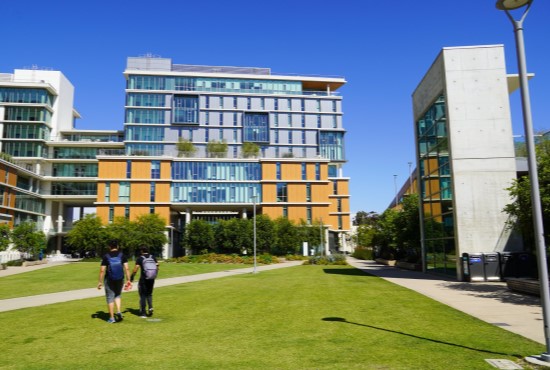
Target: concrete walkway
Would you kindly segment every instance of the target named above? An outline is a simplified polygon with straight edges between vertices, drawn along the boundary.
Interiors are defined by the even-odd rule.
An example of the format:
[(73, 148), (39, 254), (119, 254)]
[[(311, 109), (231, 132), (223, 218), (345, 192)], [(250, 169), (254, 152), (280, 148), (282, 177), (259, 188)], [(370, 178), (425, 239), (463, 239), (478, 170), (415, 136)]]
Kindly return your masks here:
[(348, 263), (353, 266), (373, 275), (383, 278), (388, 281), (415, 291), (449, 306), (489, 323), (533, 340), (545, 345), (543, 318), (541, 304), (539, 297), (531, 296), (513, 292), (507, 289), (506, 282), (458, 282), (454, 279), (438, 275), (432, 275), (414, 271), (405, 270), (378, 264), (372, 261), (366, 261), (348, 258)]
[[(30, 296), (0, 300), (0, 312), (8, 311), (32, 307), (81, 299), (105, 296), (104, 290), (95, 288), (88, 288), (76, 290)], [(253, 267), (248, 268), (236, 269), (201, 274), (161, 279), (157, 279), (155, 283), (155, 288), (167, 286), (225, 277), (230, 276), (253, 273)], [(25, 267), (10, 267), (6, 270), (0, 271), (0, 277), (30, 271), (62, 264), (68, 262), (57, 262), (55, 263)], [(256, 267), (258, 272), (301, 265), (304, 261), (288, 261), (286, 262), (270, 265), (260, 265)], [(137, 291), (137, 283), (134, 283), (131, 291)]]
[[(540, 343), (545, 344), (541, 304), (539, 298), (512, 292), (508, 290), (505, 283), (497, 282), (458, 282), (454, 279), (438, 275), (424, 274), (420, 272), (410, 271), (378, 264), (372, 261), (359, 260), (349, 257), (348, 261), (350, 265), (391, 282), (412, 290), (494, 325), (526, 337)], [(80, 299), (104, 296), (104, 291), (93, 288), (79, 290), (0, 300), (0, 312)], [(156, 280), (155, 287), (160, 287), (243, 274), (253, 273), (253, 268), (245, 268), (204, 274), (161, 279)], [(56, 262), (43, 265), (27, 267), (10, 267), (6, 270), (0, 271), (0, 277), (57, 265), (67, 262)], [(278, 264), (257, 266), (257, 271), (263, 271), (301, 265), (303, 261), (291, 261)], [(132, 290), (138, 290), (135, 283)]]

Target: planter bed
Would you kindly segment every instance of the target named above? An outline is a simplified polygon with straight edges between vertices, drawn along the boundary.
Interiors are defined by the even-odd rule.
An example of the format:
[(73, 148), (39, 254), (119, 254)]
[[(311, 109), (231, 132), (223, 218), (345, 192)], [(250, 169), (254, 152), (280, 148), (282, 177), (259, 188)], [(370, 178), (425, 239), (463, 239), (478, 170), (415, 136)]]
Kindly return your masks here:
[(535, 279), (519, 278), (508, 278), (506, 281), (508, 289), (514, 291), (528, 294), (533, 295), (540, 296), (540, 285), (539, 281)]

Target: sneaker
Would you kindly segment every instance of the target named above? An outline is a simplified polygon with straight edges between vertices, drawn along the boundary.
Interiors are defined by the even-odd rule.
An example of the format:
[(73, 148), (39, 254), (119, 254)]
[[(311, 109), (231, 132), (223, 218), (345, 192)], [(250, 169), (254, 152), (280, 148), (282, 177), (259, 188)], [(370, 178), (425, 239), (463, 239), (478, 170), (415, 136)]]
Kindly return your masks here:
[(115, 320), (118, 322), (122, 321), (123, 319), (122, 313), (121, 312), (117, 312), (115, 315)]
[(153, 316), (153, 308), (149, 308), (148, 312), (149, 316)]
[(139, 313), (139, 317), (142, 318), (147, 318), (146, 313), (143, 311)]
[(114, 318), (109, 318), (107, 321), (107, 323), (111, 324), (116, 322)]

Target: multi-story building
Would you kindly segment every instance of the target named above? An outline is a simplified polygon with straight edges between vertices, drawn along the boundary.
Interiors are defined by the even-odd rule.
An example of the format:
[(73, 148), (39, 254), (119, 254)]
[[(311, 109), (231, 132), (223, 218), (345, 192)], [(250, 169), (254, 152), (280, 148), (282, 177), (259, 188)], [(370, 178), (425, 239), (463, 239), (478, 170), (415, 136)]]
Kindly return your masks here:
[[(60, 71), (16, 70), (14, 74), (0, 76), (0, 117), (2, 150), (39, 177), (36, 195), (44, 208), (36, 217), (48, 234), (61, 236), (82, 213), (95, 212), (107, 223), (118, 215), (133, 219), (143, 213), (157, 213), (166, 220), (170, 235), (177, 239), (185, 224), (194, 219), (218, 220), (234, 217), (248, 217), (256, 206), (258, 214), (304, 221), (308, 223), (321, 222), (326, 228), (326, 250), (347, 251), (346, 233), (350, 226), (348, 178), (344, 177), (344, 129), (342, 123), (342, 98), (336, 90), (347, 82), (341, 77), (328, 77), (272, 74), (270, 69), (179, 65), (166, 58), (141, 57), (128, 58), (124, 131), (75, 130), (74, 119), (80, 115), (72, 108), (74, 89)], [(173, 255), (175, 243), (173, 239), (165, 255)]]
[(504, 50), (502, 45), (443, 48), (413, 94), (413, 104), (417, 161), (417, 174), (411, 177), (418, 182), (423, 221), (423, 242), (428, 269), (455, 275), (461, 278), (461, 263), (460, 256), (464, 253), (497, 252), (521, 249), (521, 241), (514, 237), (509, 227), (507, 214), (502, 210), (511, 200), (509, 193), (506, 189), (511, 186), (517, 171), (511, 121), (509, 96), (518, 86), (518, 76), (506, 73)]

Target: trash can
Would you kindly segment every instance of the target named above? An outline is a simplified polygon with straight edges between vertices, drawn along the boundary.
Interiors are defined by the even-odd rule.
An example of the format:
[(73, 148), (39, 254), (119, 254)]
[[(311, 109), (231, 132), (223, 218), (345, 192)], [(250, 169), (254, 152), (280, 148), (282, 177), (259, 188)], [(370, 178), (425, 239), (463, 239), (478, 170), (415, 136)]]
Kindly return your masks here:
[(538, 279), (538, 271), (536, 257), (532, 254), (528, 252), (519, 252), (517, 253), (513, 253), (514, 261), (517, 267), (516, 273), (518, 278), (529, 278)]
[(483, 258), (483, 253), (473, 253), (469, 254), (464, 252), (463, 256), (466, 255), (467, 261), (467, 265), (469, 273), (469, 281), (485, 281), (484, 263)]
[(494, 252), (492, 253), (483, 253), (484, 273), (484, 281), (501, 281), (500, 264), (500, 256), (498, 252)]
[(513, 256), (511, 252), (500, 252), (500, 264), (501, 280), (506, 280), (506, 278), (512, 277), (516, 277), (517, 273), (516, 272), (516, 267), (514, 263)]
[(470, 281), (469, 264), (469, 257), (468, 253), (463, 253), (461, 259), (462, 265), (461, 263), (462, 271), (462, 280), (465, 281)]

